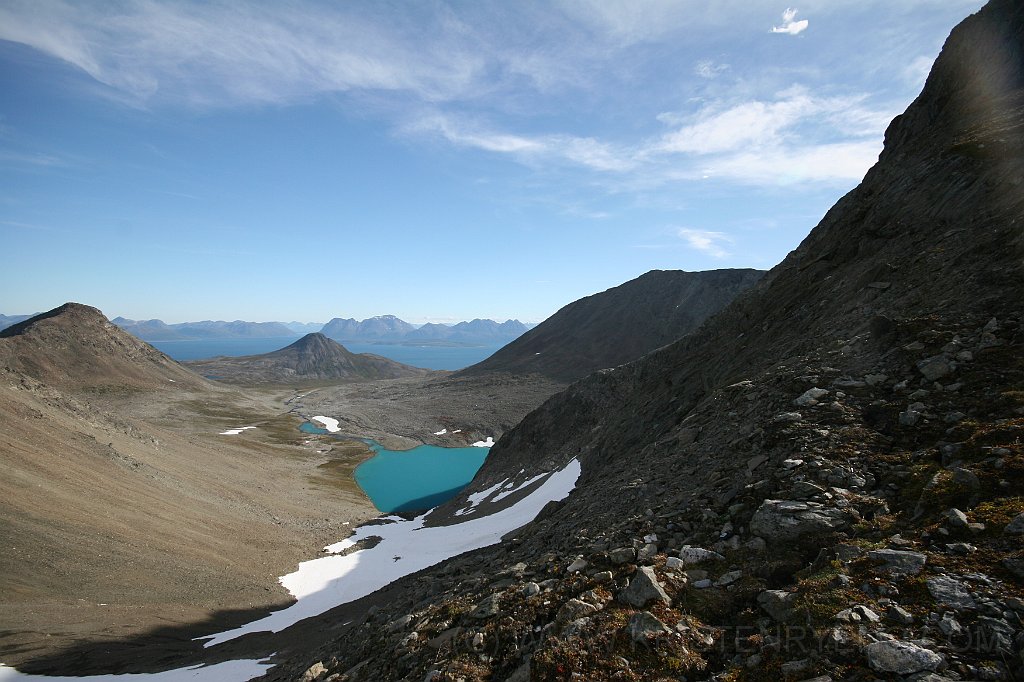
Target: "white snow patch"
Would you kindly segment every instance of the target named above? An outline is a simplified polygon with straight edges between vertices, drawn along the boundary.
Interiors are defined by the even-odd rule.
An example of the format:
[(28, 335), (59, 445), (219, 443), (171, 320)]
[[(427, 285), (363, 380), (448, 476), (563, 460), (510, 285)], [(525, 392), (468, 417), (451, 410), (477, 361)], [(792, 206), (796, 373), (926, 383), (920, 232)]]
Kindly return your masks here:
[(553, 473), (534, 491), (512, 506), (492, 514), (448, 526), (424, 527), (424, 520), (430, 512), (410, 521), (402, 520), (387, 524), (362, 526), (348, 539), (327, 548), (330, 552), (340, 545), (350, 547), (360, 540), (372, 537), (382, 538), (376, 546), (342, 556), (329, 556), (301, 563), (297, 571), (281, 578), (280, 582), (297, 600), (295, 604), (244, 626), (212, 636), (205, 643), (206, 648), (252, 632), (279, 631), (295, 623), (369, 594), (404, 576), (418, 571), (465, 552), (498, 543), (502, 536), (530, 522), (548, 502), (563, 499), (573, 490), (581, 471), (579, 460), (573, 459), (562, 469)]
[(241, 682), (263, 675), (273, 665), (252, 660), (234, 660), (207, 666), (198, 666), (153, 673), (107, 674), (84, 677), (74, 676), (51, 676), (23, 674), (0, 663), (0, 682), (81, 682), (85, 680), (97, 682), (221, 682), (234, 681)]
[(322, 416), (315, 416), (310, 419), (312, 421), (321, 423), (328, 432), (332, 433), (340, 431), (338, 420), (330, 417)]
[(527, 479), (526, 481), (516, 486), (511, 483), (490, 501), (492, 503), (497, 502), (512, 494), (521, 490), (543, 477), (546, 474), (542, 473)]
[(441, 430), (437, 432), (433, 432), (433, 435), (439, 436), (444, 435), (448, 432), (446, 428), (442, 428)]
[(462, 431), (461, 429), (457, 429), (452, 431), (453, 434), (457, 433), (461, 433)]
[(168, 379), (169, 382), (176, 383), (176, 381), (172, 379)]
[(494, 440), (492, 436), (488, 436), (485, 441), (479, 441), (472, 443), (472, 447), (484, 447), (489, 448), (494, 446)]
[(455, 512), (455, 516), (461, 516), (470, 512), (483, 501), (506, 484), (507, 479), (502, 481), (482, 491), (476, 493), (472, 493), (467, 496), (468, 506), (460, 509)]
[(233, 429), (230, 429), (224, 432), (220, 432), (219, 436), (220, 435), (239, 435), (242, 431), (257, 428), (254, 426), (244, 426), (246, 427), (241, 427)]

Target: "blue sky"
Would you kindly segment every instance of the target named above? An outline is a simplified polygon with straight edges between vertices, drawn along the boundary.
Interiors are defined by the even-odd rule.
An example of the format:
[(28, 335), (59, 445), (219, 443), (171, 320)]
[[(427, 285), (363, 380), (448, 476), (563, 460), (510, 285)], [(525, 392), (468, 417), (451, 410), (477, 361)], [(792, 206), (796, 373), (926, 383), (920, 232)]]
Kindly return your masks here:
[(392, 313), (413, 322), (491, 318), (539, 321), (570, 301), (624, 282), (651, 269), (769, 268), (779, 262), (876, 160), (887, 123), (913, 100), (951, 27), (984, 4), (976, 0), (811, 0), (794, 6), (759, 0), (581, 0), (569, 2), (209, 2), (4, 0), (0, 7), (0, 313), (35, 313), (74, 299), (129, 318), (315, 321)]

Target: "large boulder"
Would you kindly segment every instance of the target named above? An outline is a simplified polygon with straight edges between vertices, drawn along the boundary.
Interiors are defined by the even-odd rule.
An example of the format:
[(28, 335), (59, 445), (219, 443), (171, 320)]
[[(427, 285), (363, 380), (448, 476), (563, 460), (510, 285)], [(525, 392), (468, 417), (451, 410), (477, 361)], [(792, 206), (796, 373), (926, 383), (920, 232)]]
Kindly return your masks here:
[(777, 500), (765, 499), (755, 512), (750, 523), (750, 531), (770, 542), (777, 541), (792, 541), (812, 535), (825, 534), (844, 529), (850, 524), (849, 516), (841, 510), (813, 502), (788, 500)]
[(908, 675), (924, 671), (934, 671), (940, 668), (944, 663), (943, 657), (934, 652), (907, 641), (894, 640), (875, 642), (864, 646), (864, 652), (872, 669), (881, 672)]
[(670, 605), (671, 600), (658, 581), (653, 568), (649, 567), (643, 567), (638, 570), (626, 588), (619, 593), (619, 599), (637, 608), (641, 608), (653, 601), (659, 600)]

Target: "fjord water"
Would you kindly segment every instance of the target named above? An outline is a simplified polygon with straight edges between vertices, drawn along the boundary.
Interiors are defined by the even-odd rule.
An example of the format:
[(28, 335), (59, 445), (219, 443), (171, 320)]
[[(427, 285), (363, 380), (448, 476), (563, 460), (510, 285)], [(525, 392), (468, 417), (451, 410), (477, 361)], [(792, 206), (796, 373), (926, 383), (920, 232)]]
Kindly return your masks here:
[(377, 508), (383, 512), (419, 511), (434, 507), (450, 499), (468, 485), (483, 463), (489, 449), (480, 447), (448, 448), (424, 445), (405, 451), (392, 451), (373, 444), (376, 456), (359, 465), (355, 471), (355, 479)]
[[(345, 343), (345, 347), (353, 353), (372, 353), (412, 366), (436, 370), (458, 370), (481, 361), (494, 353), (501, 346), (458, 346)], [(151, 341), (150, 344), (177, 361), (200, 360), (221, 356), (233, 357), (260, 354), (274, 351), (294, 343), (299, 337), (284, 337)]]

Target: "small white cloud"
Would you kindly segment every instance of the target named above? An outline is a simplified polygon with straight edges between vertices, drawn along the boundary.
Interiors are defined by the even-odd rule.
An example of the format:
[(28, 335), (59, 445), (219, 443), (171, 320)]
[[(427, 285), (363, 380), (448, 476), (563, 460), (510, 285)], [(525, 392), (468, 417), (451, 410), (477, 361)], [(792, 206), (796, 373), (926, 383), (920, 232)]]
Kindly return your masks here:
[(722, 73), (731, 67), (727, 64), (717, 64), (712, 60), (706, 59), (698, 62), (694, 68), (694, 73), (699, 76), (706, 79), (713, 79), (717, 77)]
[(807, 29), (809, 22), (807, 19), (796, 21), (795, 18), (798, 10), (794, 8), (788, 8), (782, 13), (783, 23), (781, 26), (772, 26), (771, 33), (780, 33), (792, 35), (796, 35)]
[(732, 239), (724, 233), (713, 231), (699, 230), (688, 228), (680, 228), (677, 233), (690, 247), (716, 258), (724, 258), (731, 255), (722, 245), (734, 243)]

